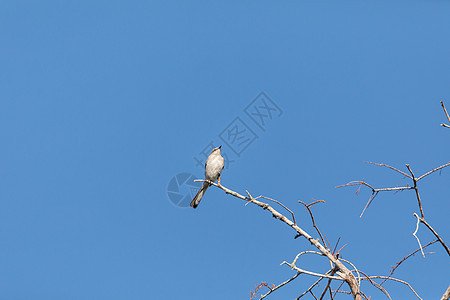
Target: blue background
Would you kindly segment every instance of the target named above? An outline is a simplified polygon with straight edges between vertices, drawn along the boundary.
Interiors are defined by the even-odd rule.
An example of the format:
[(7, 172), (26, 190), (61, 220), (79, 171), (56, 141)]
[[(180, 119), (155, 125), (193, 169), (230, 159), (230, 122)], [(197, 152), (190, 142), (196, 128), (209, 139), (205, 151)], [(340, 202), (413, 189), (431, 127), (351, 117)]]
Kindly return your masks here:
[[(227, 3), (200, 1), (179, 2), (117, 1), (1, 1), (0, 10), (0, 299), (250, 299), (249, 293), (261, 281), (278, 284), (296, 273), (280, 262), (293, 260), (298, 251), (314, 249), (302, 238), (294, 240), (294, 232), (264, 211), (211, 187), (197, 210), (177, 207), (168, 199), (167, 190), (170, 179), (183, 171), (202, 178), (203, 170), (193, 159), (238, 116), (259, 136), (222, 174), (222, 184), (237, 191), (276, 198), (295, 211), (298, 224), (314, 236), (307, 213), (297, 201), (326, 200), (313, 208), (318, 224), (333, 246), (341, 236), (342, 256), (370, 275), (386, 275), (396, 262), (419, 247), (413, 235), (417, 205), (413, 191), (378, 195), (362, 219), (358, 218), (371, 192), (365, 188), (356, 196), (356, 188), (334, 189), (338, 185), (362, 178), (378, 187), (405, 185), (409, 180), (387, 169), (369, 165), (363, 161), (383, 162), (404, 169), (407, 162), (418, 175), (449, 161), (450, 130), (438, 125), (446, 120), (439, 101), (443, 100), (450, 109), (450, 3), (446, 1), (231, 1)], [(425, 260), (419, 254), (402, 265), (393, 276), (410, 282), (424, 299), (438, 299), (447, 288), (450, 272), (447, 255), (437, 243)], [(450, 169), (432, 175), (419, 184), (426, 218), (446, 241), (450, 241), (448, 220), (450, 184)], [(272, 119), (264, 132), (247, 117), (243, 109), (263, 90), (284, 112)], [(270, 299), (294, 299), (316, 279), (303, 274), (288, 286), (271, 295)], [(326, 272), (330, 266), (323, 258), (303, 257), (297, 265), (311, 271)], [(400, 283), (385, 284), (393, 299), (414, 299), (414, 295)], [(364, 282), (363, 290), (377, 300), (385, 296)], [(418, 233), (424, 245), (433, 238), (422, 225)]]

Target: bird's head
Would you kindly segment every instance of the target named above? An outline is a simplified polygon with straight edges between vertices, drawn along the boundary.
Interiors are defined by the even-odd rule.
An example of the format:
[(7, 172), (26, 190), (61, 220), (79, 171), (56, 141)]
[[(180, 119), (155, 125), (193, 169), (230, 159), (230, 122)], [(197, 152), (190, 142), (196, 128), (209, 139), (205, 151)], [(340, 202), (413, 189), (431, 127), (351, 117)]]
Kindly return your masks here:
[(219, 147), (214, 148), (211, 153), (212, 155), (213, 153), (220, 154), (221, 152), (221, 147), (223, 146), (219, 146)]

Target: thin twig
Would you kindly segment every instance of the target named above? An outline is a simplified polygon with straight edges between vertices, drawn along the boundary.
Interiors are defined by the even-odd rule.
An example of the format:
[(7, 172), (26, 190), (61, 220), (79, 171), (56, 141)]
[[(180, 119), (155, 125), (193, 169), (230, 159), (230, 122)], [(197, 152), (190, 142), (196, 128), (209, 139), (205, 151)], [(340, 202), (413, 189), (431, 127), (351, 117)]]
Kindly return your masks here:
[[(427, 227), (434, 235), (439, 241), (446, 251), (449, 256), (450, 256), (450, 250), (449, 248), (442, 239), (439, 235), (424, 218), (420, 218), (415, 212), (414, 215), (418, 220), (419, 223), (419, 221), (427, 226)], [(417, 224), (415, 234), (417, 231), (418, 226)], [(420, 243), (419, 244), (420, 246)]]
[[(450, 117), (447, 111), (443, 102), (444, 101), (440, 101), (442, 107), (446, 115), (447, 119), (449, 122), (450, 124)], [(450, 125), (449, 125), (442, 123), (441, 126), (445, 127), (450, 128)]]
[(388, 292), (380, 285), (371, 279), (368, 275), (361, 271), (360, 271), (365, 277), (360, 278), (363, 280), (368, 280), (373, 286), (377, 288), (382, 292), (390, 299), (392, 300)]
[[(345, 291), (340, 291), (340, 289), (342, 286), (344, 282), (341, 282), (340, 284), (334, 293), (334, 295), (332, 296), (334, 296), (339, 292), (343, 292)], [(347, 291), (346, 293), (348, 293)]]
[(375, 188), (363, 181), (352, 181), (348, 183), (334, 187), (337, 188), (338, 188), (350, 186), (357, 186), (357, 185), (361, 186), (363, 185), (369, 187), (373, 192), (390, 191), (396, 191), (409, 189), (413, 189), (413, 187), (409, 186), (394, 187), (386, 188)]
[(416, 181), (418, 181), (427, 176), (435, 172), (448, 166), (450, 166), (450, 162), (449, 162), (445, 164), (433, 169), (430, 171), (424, 174), (418, 178), (417, 179)]
[(262, 282), (258, 284), (255, 288), (255, 290), (250, 292), (250, 300), (251, 300), (258, 294), (259, 290), (263, 288), (263, 287), (267, 287), (270, 291), (271, 290), (274, 288), (274, 284), (270, 284), (272, 285), (272, 287), (267, 283), (262, 281)]
[[(403, 259), (396, 263), (397, 264), (393, 267), (392, 268), (387, 278), (389, 278), (401, 264), (409, 258), (413, 256), (418, 252), (439, 241), (437, 240), (435, 240), (416, 250), (403, 258)], [(381, 285), (388, 279), (384, 279), (380, 284)]]
[(414, 187), (406, 186), (401, 187), (385, 188), (375, 188), (373, 187), (369, 184), (363, 181), (352, 181), (348, 183), (343, 185), (336, 186), (336, 188), (351, 186), (355, 186), (359, 185), (360, 186), (358, 189), (357, 194), (359, 191), (360, 187), (364, 185), (365, 186), (369, 187), (372, 191), (372, 193), (363, 210), (360, 216), (360, 218), (362, 217), (366, 209), (367, 209), (378, 194), (379, 192), (384, 191), (397, 191), (410, 189), (414, 189)]
[[(298, 297), (295, 299), (298, 300), (308, 293), (322, 280), (323, 280), (323, 277), (320, 278), (314, 283), (305, 291)], [(330, 274), (332, 270), (330, 270), (324, 274), (326, 274), (326, 275)], [(344, 283), (343, 281), (342, 284)]]
[[(293, 264), (295, 265), (300, 256), (306, 254), (315, 254), (323, 256), (325, 255), (321, 253), (316, 251), (309, 250), (307, 251), (303, 251), (297, 254), (297, 255), (292, 263)], [(282, 265), (282, 264), (283, 263), (279, 264)]]
[(411, 174), (414, 186), (414, 190), (415, 190), (421, 215), (422, 218), (424, 218), (424, 215), (421, 201), (420, 196), (418, 190), (417, 183), (417, 179), (416, 179), (414, 174), (409, 165), (410, 164), (406, 164), (406, 166), (408, 170)]
[(425, 258), (425, 254), (424, 254), (422, 246), (420, 241), (416, 234), (418, 230), (419, 226), (420, 220), (419, 216), (415, 213), (414, 212), (414, 216), (418, 217), (417, 218), (416, 228), (413, 234), (413, 236), (417, 239), (420, 249), (421, 252), (424, 258)]
[[(339, 237), (333, 250), (333, 254), (336, 254), (336, 250), (340, 240), (340, 237)], [(341, 247), (340, 251), (342, 249)]]
[(370, 197), (363, 210), (360, 216), (361, 219), (365, 211), (370, 205), (371, 203), (375, 198), (378, 194), (378, 191), (374, 191)]
[(389, 168), (407, 177), (411, 178), (411, 176), (402, 171), (401, 171), (396, 168), (389, 165), (384, 164), (382, 163), (378, 163), (366, 161), (366, 163), (373, 164), (379, 166), (381, 166)]
[(332, 293), (331, 287), (328, 287), (330, 298), (330, 300), (334, 300), (334, 297)]
[(422, 300), (422, 299), (412, 287), (408, 282), (398, 279), (390, 277), (382, 276), (367, 276), (366, 274), (366, 277), (363, 277), (362, 280), (379, 279), (386, 279), (394, 281), (407, 285), (411, 290), (418, 298)]
[(335, 255), (339, 254), (341, 250), (347, 246), (347, 244), (344, 244), (338, 251), (334, 252)]
[(297, 272), (294, 276), (282, 283), (271, 289), (270, 290), (270, 291), (260, 297), (260, 300), (263, 299), (273, 292), (290, 282), (297, 278), (301, 273), (302, 272)]
[[(268, 200), (273, 201), (277, 203), (291, 213), (294, 223), (295, 225), (296, 223), (296, 222), (294, 214), (291, 210), (284, 205), (278, 201), (274, 199), (273, 199), (263, 196), (259, 195), (261, 196), (259, 196), (253, 199), (256, 199), (254, 200), (261, 198), (267, 199)], [(249, 195), (250, 195), (248, 191), (245, 192)]]
[[(323, 291), (319, 299), (320, 300), (322, 300), (326, 293), (329, 288), (330, 290), (330, 285), (332, 281), (332, 279), (328, 279), (327, 283), (324, 290)], [(330, 275), (334, 275), (335, 269), (333, 269)], [(332, 294), (331, 297), (332, 298), (333, 298)]]
[(315, 222), (314, 217), (310, 208), (310, 206), (311, 206), (317, 203), (321, 202), (325, 203), (325, 201), (323, 200), (318, 200), (308, 205), (302, 201), (297, 201), (302, 204), (303, 204), (309, 213), (311, 218), (313, 227), (315, 228), (319, 235), (322, 241), (322, 244), (325, 245), (326, 245), (323, 237), (320, 231), (316, 225)]
[(305, 270), (299, 268), (294, 264), (289, 263), (285, 261), (284, 260), (282, 264), (285, 264), (289, 266), (293, 269), (299, 272), (300, 272), (313, 276), (326, 278), (338, 280), (345, 281), (345, 278), (341, 277), (328, 275), (326, 274), (322, 274)]

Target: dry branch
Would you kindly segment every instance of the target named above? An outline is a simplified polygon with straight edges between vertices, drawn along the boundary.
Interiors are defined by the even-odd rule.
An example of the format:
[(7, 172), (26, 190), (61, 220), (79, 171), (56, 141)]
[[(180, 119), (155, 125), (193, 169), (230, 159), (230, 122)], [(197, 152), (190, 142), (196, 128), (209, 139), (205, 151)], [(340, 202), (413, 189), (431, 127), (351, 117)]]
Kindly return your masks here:
[[(303, 296), (307, 294), (319, 283), (320, 283), (321, 280), (323, 280), (323, 277), (320, 278), (314, 283), (305, 291), (298, 297), (295, 299), (298, 300), (303, 297)], [(331, 273), (331, 270), (330, 270), (326, 273), (325, 274), (327, 275)], [(344, 283), (343, 281), (342, 284)]]
[[(207, 182), (216, 187), (222, 189), (226, 193), (245, 201), (250, 202), (270, 212), (273, 217), (288, 225), (298, 233), (301, 236), (308, 240), (313, 245), (324, 255), (328, 258), (331, 263), (335, 265), (338, 271), (335, 273), (340, 276), (332, 276), (333, 279), (344, 280), (348, 285), (354, 299), (362, 300), (359, 286), (356, 279), (351, 271), (337, 258), (316, 239), (311, 236), (304, 230), (291, 220), (276, 210), (268, 204), (257, 200), (248, 193), (248, 197), (242, 195), (221, 185), (205, 180), (195, 180), (202, 182)], [(331, 277), (324, 274), (320, 274), (299, 269), (294, 265), (287, 264), (298, 271), (312, 275)]]
[[(394, 281), (407, 285), (414, 294), (420, 299), (422, 299), (412, 287), (408, 282), (398, 279), (390, 277), (384, 276), (364, 276), (366, 277), (362, 277), (362, 280), (382, 279), (385, 279)], [(381, 288), (381, 285), (380, 286)]]
[(263, 299), (273, 292), (290, 282), (297, 278), (300, 274), (302, 274), (301, 272), (297, 272), (294, 276), (287, 280), (275, 287), (271, 289), (270, 290), (270, 291), (260, 297), (260, 300)]
[(315, 222), (314, 217), (310, 208), (310, 206), (311, 206), (318, 203), (325, 203), (325, 201), (323, 200), (318, 200), (313, 202), (308, 205), (301, 201), (297, 201), (302, 204), (303, 204), (309, 213), (311, 218), (313, 227), (315, 228), (320, 237), (323, 244), (324, 245), (326, 245), (323, 237), (319, 229), (316, 225)]
[(443, 240), (438, 234), (424, 218), (420, 218), (415, 212), (414, 215), (415, 216), (416, 216), (418, 220), (419, 221), (425, 225), (435, 236), (439, 241), (443, 247), (446, 251), (449, 256), (450, 256), (450, 251), (449, 247), (445, 243)]
[[(447, 111), (443, 102), (444, 101), (440, 101), (442, 107), (446, 115), (447, 119), (449, 123), (450, 124), (450, 117)], [(441, 123), (441, 126), (445, 127), (450, 128), (450, 125), (448, 125), (444, 123)]]
[(417, 183), (420, 180), (433, 173), (446, 167), (450, 166), (450, 162), (433, 169), (417, 178), (415, 177), (414, 173), (408, 163), (406, 166), (410, 174), (409, 175), (393, 167), (380, 163), (370, 163), (379, 166), (384, 166), (396, 171), (404, 175), (405, 175), (413, 181), (413, 186), (409, 186), (388, 188), (375, 188), (369, 184), (363, 181), (352, 181), (346, 184), (338, 186), (335, 188), (350, 186), (367, 186), (372, 190), (372, 194), (367, 203), (363, 211), (362, 215), (366, 209), (378, 194), (379, 192), (384, 191), (393, 191), (413, 189), (415, 192), (421, 216), (421, 218), (415, 214), (413, 215), (417, 216), (418, 222), (416, 226), (416, 229), (413, 235), (415, 236), (418, 242), (420, 247), (421, 247), (420, 241), (416, 235), (418, 228), (419, 221), (425, 225), (435, 236), (439, 241), (449, 256), (450, 256), (450, 249), (440, 236), (425, 219), (422, 205), (422, 201), (419, 192)]
[[(421, 251), (431, 245), (437, 242), (439, 240), (435, 240), (433, 241), (422, 247), (421, 247), (403, 258), (403, 259), (396, 263), (397, 264), (393, 267), (392, 268), (388, 276), (387, 275), (388, 279), (395, 271), (400, 265), (401, 264), (409, 258), (413, 256), (418, 252)], [(380, 283), (381, 286), (387, 279), (386, 279), (382, 281), (384, 282), (382, 282)]]
[(441, 296), (441, 300), (448, 300), (450, 297), (450, 284), (449, 286), (445, 292), (444, 293), (442, 297)]

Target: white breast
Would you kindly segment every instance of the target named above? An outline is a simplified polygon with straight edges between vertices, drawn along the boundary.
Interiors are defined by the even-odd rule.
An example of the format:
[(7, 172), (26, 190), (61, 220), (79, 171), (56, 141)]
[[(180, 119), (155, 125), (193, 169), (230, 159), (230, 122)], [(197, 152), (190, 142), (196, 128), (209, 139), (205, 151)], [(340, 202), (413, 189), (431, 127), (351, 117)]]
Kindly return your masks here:
[(224, 166), (224, 160), (222, 156), (218, 155), (210, 155), (207, 160), (206, 164), (205, 173), (205, 178), (214, 182), (214, 181), (218, 180), (220, 174)]

